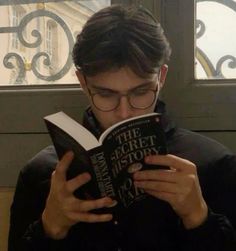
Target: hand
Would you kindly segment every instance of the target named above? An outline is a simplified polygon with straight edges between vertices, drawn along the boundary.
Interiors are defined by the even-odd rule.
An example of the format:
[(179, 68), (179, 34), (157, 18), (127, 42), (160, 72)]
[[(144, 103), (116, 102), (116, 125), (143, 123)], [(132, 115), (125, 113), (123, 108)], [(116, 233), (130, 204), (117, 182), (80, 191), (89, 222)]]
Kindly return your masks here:
[(189, 229), (197, 227), (203, 223), (207, 216), (208, 208), (202, 194), (197, 174), (196, 166), (191, 162), (173, 155), (154, 155), (146, 157), (145, 162), (149, 164), (168, 166), (171, 169), (161, 169), (140, 171), (134, 174), (134, 179), (136, 187), (142, 188), (149, 194), (153, 196), (169, 203), (182, 220), (185, 228)]
[(79, 222), (104, 222), (109, 221), (113, 218), (111, 214), (99, 214), (99, 215), (88, 212), (91, 210), (110, 206), (113, 202), (112, 199), (107, 197), (95, 200), (81, 200), (75, 197), (73, 193), (76, 189), (88, 182), (91, 178), (88, 173), (84, 173), (70, 180), (66, 180), (66, 172), (73, 158), (73, 153), (68, 151), (57, 165), (55, 170), (52, 174), (51, 181), (51, 186), (49, 194), (44, 211), (42, 216), (42, 220), (45, 231), (48, 236), (54, 239), (60, 239), (65, 238), (70, 228), (75, 224)]

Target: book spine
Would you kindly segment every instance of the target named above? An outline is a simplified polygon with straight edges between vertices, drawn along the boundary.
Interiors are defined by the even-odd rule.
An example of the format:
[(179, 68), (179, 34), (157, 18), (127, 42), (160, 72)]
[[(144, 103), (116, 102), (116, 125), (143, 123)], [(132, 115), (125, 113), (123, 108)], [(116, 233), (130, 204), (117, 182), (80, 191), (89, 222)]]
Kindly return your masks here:
[(96, 179), (101, 196), (102, 197), (109, 196), (107, 197), (115, 198), (115, 191), (112, 182), (109, 170), (108, 169), (108, 168), (104, 152), (96, 152), (90, 155), (90, 157), (91, 163), (93, 167), (96, 178)]

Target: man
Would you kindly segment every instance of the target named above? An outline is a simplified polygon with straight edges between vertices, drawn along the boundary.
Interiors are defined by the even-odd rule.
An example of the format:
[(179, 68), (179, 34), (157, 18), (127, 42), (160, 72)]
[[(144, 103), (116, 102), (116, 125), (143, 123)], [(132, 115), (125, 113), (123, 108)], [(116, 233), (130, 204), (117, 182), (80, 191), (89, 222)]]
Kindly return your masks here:
[(66, 180), (66, 172), (73, 158), (73, 153), (69, 152), (58, 162), (54, 148), (49, 147), (40, 152), (20, 173), (11, 212), (11, 219), (9, 239), (9, 251), (64, 250), (110, 250), (166, 250), (170, 251), (201, 250), (227, 251), (236, 250), (236, 206), (233, 200), (236, 189), (236, 158), (231, 152), (217, 142), (195, 133), (175, 127), (166, 115), (164, 104), (158, 99), (158, 95), (164, 84), (167, 71), (165, 63), (170, 55), (170, 47), (158, 22), (146, 10), (116, 6), (112, 6), (99, 11), (90, 18), (77, 38), (73, 53), (74, 62), (77, 69), (76, 74), (83, 89), (89, 100), (91, 107), (85, 112), (84, 125), (97, 136), (105, 129), (116, 123), (125, 119), (155, 111), (162, 113), (162, 120), (170, 154), (163, 156), (150, 156), (145, 159), (147, 163), (168, 166), (168, 170), (149, 170), (136, 172), (133, 177), (136, 186), (145, 190), (150, 196), (129, 208), (116, 219), (111, 213), (96, 214), (93, 210), (111, 206), (114, 202), (108, 197), (92, 200), (84, 200), (74, 197), (73, 192), (91, 179), (89, 173), (84, 173), (70, 180)]

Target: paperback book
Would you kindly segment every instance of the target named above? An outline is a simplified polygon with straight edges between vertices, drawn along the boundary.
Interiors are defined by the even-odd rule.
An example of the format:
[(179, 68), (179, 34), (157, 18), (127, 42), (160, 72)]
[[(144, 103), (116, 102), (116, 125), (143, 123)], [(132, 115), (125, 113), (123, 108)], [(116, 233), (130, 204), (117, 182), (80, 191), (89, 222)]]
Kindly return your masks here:
[(82, 199), (91, 198), (95, 199), (108, 196), (117, 201), (120, 207), (126, 208), (147, 196), (143, 189), (135, 187), (133, 183), (133, 173), (139, 170), (153, 169), (162, 167), (154, 165), (147, 165), (144, 161), (145, 156), (150, 155), (163, 154), (167, 154), (167, 150), (164, 132), (160, 122), (160, 114), (155, 113), (151, 113), (125, 120), (118, 123), (105, 130), (98, 139), (89, 131), (83, 126), (67, 115), (63, 112), (59, 112), (54, 114), (44, 117), (45, 122), (54, 145), (59, 159), (69, 150), (74, 151), (74, 158), (67, 172), (67, 179), (70, 179), (84, 172), (89, 172), (92, 178), (89, 182), (75, 191), (75, 196)]

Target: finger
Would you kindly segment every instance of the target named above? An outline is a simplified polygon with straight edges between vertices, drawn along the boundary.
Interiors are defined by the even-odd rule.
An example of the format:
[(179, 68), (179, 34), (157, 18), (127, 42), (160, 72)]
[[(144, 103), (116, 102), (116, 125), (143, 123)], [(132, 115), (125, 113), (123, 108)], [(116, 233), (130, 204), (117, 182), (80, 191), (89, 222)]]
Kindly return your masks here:
[(145, 158), (145, 162), (148, 164), (157, 165), (161, 165), (171, 167), (174, 169), (175, 169), (178, 171), (192, 172), (196, 172), (196, 166), (191, 162), (185, 159), (176, 156), (174, 155), (169, 154), (165, 155), (150, 155)]
[(73, 159), (74, 155), (72, 151), (70, 151), (66, 153), (61, 159), (58, 163), (56, 167), (55, 174), (58, 180), (59, 179), (65, 181), (66, 179), (66, 172), (71, 163)]
[(177, 182), (178, 178), (179, 180), (180, 173), (176, 172), (176, 170), (147, 170), (143, 171), (139, 171), (135, 173), (134, 172), (133, 178), (138, 181), (141, 180), (150, 180), (163, 181), (173, 183)]
[(100, 199), (94, 200), (86, 200), (80, 201), (79, 205), (78, 206), (78, 210), (82, 212), (87, 212), (92, 210), (101, 208), (108, 207), (112, 206), (114, 202), (111, 198), (107, 197), (105, 197)]
[(179, 191), (179, 187), (174, 183), (161, 182), (153, 181), (135, 181), (134, 183), (136, 187), (142, 188), (146, 191), (147, 190), (151, 190), (157, 192), (164, 192), (168, 193), (177, 194)]
[(113, 215), (111, 214), (101, 214), (85, 213), (78, 213), (80, 214), (75, 214), (74, 218), (75, 216), (77, 219), (77, 221), (86, 222), (88, 223), (103, 222), (111, 221), (113, 217)]
[(91, 180), (91, 176), (90, 174), (86, 172), (87, 173), (83, 173), (68, 181), (67, 182), (66, 186), (67, 192), (68, 190), (71, 194), (72, 193), (78, 188), (82, 186)]
[(151, 190), (146, 190), (146, 193), (159, 199), (167, 202), (172, 205), (174, 200), (175, 194), (164, 192), (158, 192)]

